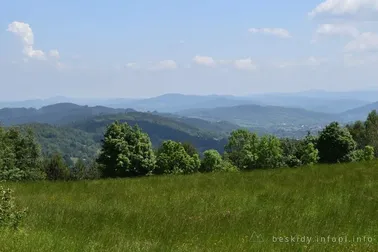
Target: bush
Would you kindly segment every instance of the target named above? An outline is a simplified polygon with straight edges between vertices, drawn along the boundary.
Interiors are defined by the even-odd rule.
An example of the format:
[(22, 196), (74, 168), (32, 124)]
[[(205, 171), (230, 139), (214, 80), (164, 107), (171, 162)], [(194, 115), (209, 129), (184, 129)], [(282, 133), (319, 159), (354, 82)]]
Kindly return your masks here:
[(0, 180), (11, 181), (34, 180), (40, 180), (45, 178), (45, 174), (42, 170), (42, 159), (39, 146), (35, 140), (32, 132), (28, 130), (27, 134), (23, 134), (16, 128), (12, 128), (5, 130), (0, 127)]
[(358, 150), (354, 151), (350, 154), (349, 159), (352, 162), (357, 162), (370, 161), (374, 159), (374, 151), (375, 153), (374, 147), (370, 146), (365, 146), (365, 148), (363, 149)]
[(20, 223), (25, 216), (26, 214), (26, 209), (21, 211), (17, 209), (14, 202), (14, 198), (12, 195), (13, 192), (9, 188), (5, 189), (4, 188), (0, 186), (0, 228), (11, 228), (16, 229), (18, 228)]
[(155, 174), (189, 174), (197, 172), (200, 168), (201, 162), (198, 154), (196, 154), (192, 157), (186, 152), (182, 144), (174, 141), (168, 140), (169, 141), (164, 141), (160, 147), (157, 152), (157, 161), (156, 165)]
[(228, 160), (223, 160), (221, 164), (221, 169), (218, 171), (225, 172), (237, 172), (241, 171)]
[(107, 127), (103, 140), (100, 154), (97, 160), (99, 165), (103, 168), (102, 175), (107, 178), (122, 177), (133, 177), (146, 175), (152, 172), (155, 167), (156, 159), (149, 136), (145, 133), (137, 126), (132, 127), (126, 123), (120, 123), (117, 121)]
[(317, 144), (317, 148), (319, 152), (320, 163), (330, 163), (351, 162), (350, 157), (356, 149), (357, 145), (349, 131), (345, 128), (342, 128), (337, 122), (333, 122), (323, 129), (320, 133)]
[(70, 172), (62, 157), (59, 153), (55, 153), (55, 154), (50, 157), (50, 158), (45, 160), (44, 167), (45, 172), (48, 180), (54, 181), (61, 180), (68, 180), (70, 176)]
[(201, 164), (201, 168), (200, 171), (203, 172), (209, 172), (218, 171), (222, 169), (222, 157), (217, 150), (208, 150), (203, 153), (203, 155), (204, 157)]

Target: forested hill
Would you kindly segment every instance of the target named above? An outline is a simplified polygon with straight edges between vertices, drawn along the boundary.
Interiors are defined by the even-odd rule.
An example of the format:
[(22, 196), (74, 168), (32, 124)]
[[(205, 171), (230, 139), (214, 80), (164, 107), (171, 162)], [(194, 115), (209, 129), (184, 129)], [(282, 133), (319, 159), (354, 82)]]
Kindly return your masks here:
[(127, 109), (116, 109), (100, 106), (91, 107), (87, 106), (82, 106), (70, 103), (59, 103), (52, 105), (46, 106), (39, 109), (29, 108), (6, 108), (0, 109), (0, 122), (6, 126), (29, 123), (46, 123), (60, 125), (69, 123), (74, 121), (81, 120), (95, 116), (105, 114), (114, 114), (130, 112), (135, 110)]
[[(324, 113), (310, 111), (298, 108), (289, 108), (274, 106), (244, 105), (229, 107), (221, 107), (209, 109), (194, 109), (186, 110), (173, 114), (163, 114), (156, 112), (139, 114), (143, 117), (150, 117), (151, 114), (162, 117), (168, 118), (177, 122), (181, 122), (210, 131), (230, 131), (237, 127), (269, 127), (273, 125), (291, 124), (300, 125), (323, 124), (332, 121), (340, 120), (338, 116)], [(0, 109), (0, 122), (5, 126), (29, 123), (46, 123), (60, 125), (68, 124), (75, 121), (79, 121), (101, 115), (112, 115), (129, 113), (137, 111), (130, 109), (117, 109), (100, 106), (91, 107), (87, 106), (82, 106), (70, 103), (61, 103), (43, 107), (39, 109), (25, 108), (8, 108)], [(196, 120), (181, 117), (190, 117), (204, 120)], [(212, 121), (218, 124), (209, 124), (205, 121)]]
[[(201, 120), (182, 118), (169, 118), (149, 113), (132, 112), (126, 113), (102, 115), (89, 117), (59, 125), (55, 125), (44, 123), (29, 123), (16, 126), (24, 130), (31, 128), (35, 134), (44, 154), (49, 155), (58, 152), (71, 158), (91, 159), (96, 155), (100, 146), (100, 142), (107, 126), (117, 120), (121, 122), (126, 122), (132, 125), (137, 125), (150, 135), (151, 140), (154, 147), (158, 146), (165, 140), (174, 140), (180, 142), (188, 142), (193, 144), (199, 151), (203, 151), (207, 149), (215, 149), (222, 152), (225, 144), (228, 133), (238, 128), (238, 126), (227, 123), (213, 123)], [(201, 129), (196, 127), (201, 125)]]
[(343, 113), (342, 112), (342, 116), (346, 119), (344, 120), (351, 121), (363, 120), (365, 119), (367, 114), (371, 112), (373, 110), (378, 110), (378, 102), (374, 102), (376, 103), (373, 103), (363, 106), (349, 110)]
[[(70, 127), (84, 131), (94, 135), (96, 142), (100, 140), (107, 126), (115, 121), (126, 122), (132, 126), (137, 125), (142, 128), (142, 130), (148, 133), (154, 146), (158, 146), (165, 140), (172, 140), (182, 142), (190, 142), (200, 151), (211, 148), (216, 149), (221, 151), (224, 146), (226, 136), (233, 130), (237, 129), (239, 126), (231, 127), (227, 123), (224, 127), (222, 123), (201, 122), (202, 128), (198, 128), (193, 125), (198, 122), (196, 120), (194, 124), (190, 119), (187, 123), (185, 118), (178, 119), (163, 117), (158, 115), (154, 115), (150, 113), (132, 112), (124, 114), (105, 115), (94, 117), (90, 119), (77, 122), (71, 124)], [(218, 131), (211, 131), (215, 129)]]
[(243, 126), (255, 126), (268, 127), (268, 126), (284, 124), (289, 125), (303, 125), (326, 124), (332, 121), (338, 121), (339, 117), (335, 115), (311, 111), (299, 108), (289, 108), (274, 106), (246, 105), (239, 105), (241, 106), (225, 107), (221, 107), (209, 109), (191, 109), (178, 112), (179, 115), (190, 117), (212, 120), (216, 121), (219, 120), (224, 120)]

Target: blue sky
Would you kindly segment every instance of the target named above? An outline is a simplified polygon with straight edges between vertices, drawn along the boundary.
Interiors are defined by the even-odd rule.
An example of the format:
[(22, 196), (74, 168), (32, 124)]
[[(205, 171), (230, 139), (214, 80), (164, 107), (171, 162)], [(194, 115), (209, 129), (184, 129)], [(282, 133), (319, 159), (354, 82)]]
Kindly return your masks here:
[(12, 100), (49, 97), (59, 95), (75, 97), (146, 97), (175, 92), (190, 94), (229, 94), (240, 95), (261, 92), (290, 92), (310, 89), (347, 90), (370, 88), (378, 85), (378, 10), (378, 0), (308, 0), (304, 1), (252, 0), (217, 1), (211, 0), (154, 1), (150, 0), (126, 1), (73, 0), (59, 1), (35, 0), (5, 0), (0, 2), (0, 81), (2, 88), (0, 100)]

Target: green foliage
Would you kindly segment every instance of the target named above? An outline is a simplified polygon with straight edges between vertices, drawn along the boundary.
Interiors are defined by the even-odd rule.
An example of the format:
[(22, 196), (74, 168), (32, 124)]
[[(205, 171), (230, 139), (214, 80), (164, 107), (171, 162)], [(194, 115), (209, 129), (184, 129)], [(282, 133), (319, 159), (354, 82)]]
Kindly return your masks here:
[(364, 150), (363, 151), (363, 159), (361, 160), (366, 161), (370, 161), (374, 159), (375, 148), (372, 146), (365, 146)]
[(370, 146), (365, 146), (364, 149), (362, 149), (356, 150), (351, 153), (350, 160), (354, 162), (372, 161), (375, 158), (374, 153), (374, 147)]
[(203, 158), (201, 163), (201, 167), (200, 171), (203, 172), (210, 172), (222, 170), (223, 166), (222, 167), (223, 162), (222, 157), (217, 150), (208, 150), (203, 153)]
[(102, 173), (104, 177), (132, 177), (146, 175), (152, 172), (155, 166), (156, 161), (149, 136), (141, 131), (141, 129), (137, 126), (132, 127), (125, 123), (120, 123), (116, 121), (108, 127), (103, 139), (102, 144), (101, 152), (97, 162), (103, 167)]
[(188, 142), (184, 142), (186, 143), (182, 143), (183, 147), (184, 147), (185, 151), (188, 155), (192, 157), (196, 154), (198, 155), (198, 151), (197, 150), (194, 146), (194, 145)]
[(365, 123), (361, 121), (356, 121), (355, 123), (350, 125), (346, 125), (346, 127), (349, 131), (356, 142), (357, 144), (357, 148), (360, 149), (364, 148), (365, 145), (366, 147), (368, 140), (366, 134), (366, 130)]
[(347, 128), (353, 137), (353, 138), (357, 143), (357, 148), (361, 150), (364, 149), (365, 146), (369, 145), (373, 147), (374, 149), (374, 153), (375, 157), (378, 157), (378, 115), (376, 110), (373, 110), (368, 116), (365, 122), (359, 121), (355, 122), (354, 124), (348, 125), (347, 124)]
[(79, 158), (85, 160), (94, 159), (97, 153), (100, 148), (100, 141), (95, 141), (94, 134), (70, 127), (49, 125), (47, 124), (32, 124), (26, 125), (19, 126), (21, 131), (26, 131), (28, 128), (34, 132), (36, 139), (41, 146), (42, 154), (45, 156), (50, 156), (56, 153), (60, 153), (64, 154), (65, 161), (66, 161), (68, 165), (69, 158)]
[(333, 122), (323, 129), (320, 133), (317, 144), (317, 148), (319, 152), (320, 163), (331, 163), (346, 162), (351, 161), (350, 158), (351, 153), (356, 149), (357, 145), (352, 136), (346, 128), (342, 128), (337, 122)]
[(0, 180), (16, 181), (25, 180), (37, 180), (45, 178), (42, 169), (42, 159), (39, 146), (35, 140), (31, 131), (27, 131), (27, 134), (22, 134), (17, 128), (12, 128), (5, 130), (0, 127)]
[(300, 155), (301, 153), (300, 160), (302, 165), (313, 165), (319, 162), (319, 151), (317, 150), (312, 142), (306, 142), (308, 143), (304, 143), (304, 145), (302, 149)]
[(26, 209), (24, 210), (18, 210), (15, 204), (15, 200), (12, 194), (13, 194), (12, 190), (8, 188), (4, 189), (1, 185), (0, 188), (0, 228), (8, 228), (17, 229), (19, 226), (23, 218), (25, 217), (26, 213)]
[(200, 160), (198, 154), (196, 154), (192, 157), (186, 152), (182, 144), (171, 140), (163, 142), (161, 146), (157, 152), (157, 165), (155, 170), (155, 174), (188, 174), (193, 173), (198, 171), (200, 167)]
[(71, 179), (76, 180), (82, 180), (86, 179), (86, 172), (87, 168), (83, 160), (82, 159), (78, 159), (72, 168), (70, 173)]
[(242, 170), (247, 170), (259, 168), (275, 168), (283, 166), (283, 150), (279, 139), (273, 136), (264, 136), (260, 139), (256, 134), (252, 133), (247, 130), (242, 129), (232, 132), (228, 143), (225, 147), (225, 150), (227, 154), (227, 158), (237, 167)]
[(68, 180), (70, 176), (70, 172), (69, 169), (65, 163), (63, 158), (60, 153), (56, 153), (51, 156), (51, 157), (46, 159), (44, 163), (44, 170), (46, 174), (48, 180), (54, 181), (61, 180)]
[(302, 162), (301, 162), (299, 153), (301, 148), (302, 142), (303, 141), (293, 139), (285, 138), (281, 140), (281, 144), (283, 155), (283, 163), (288, 167), (298, 167), (302, 165)]
[(79, 159), (75, 162), (75, 163), (71, 169), (70, 174), (70, 178), (73, 180), (89, 180), (98, 179), (102, 176), (101, 175), (100, 169), (97, 163), (93, 161), (91, 162), (84, 162), (83, 160)]
[(375, 156), (378, 157), (378, 114), (376, 110), (374, 110), (369, 114), (365, 123), (366, 133), (366, 138), (367, 140), (366, 145), (370, 145), (370, 146), (374, 147), (375, 151)]
[(232, 132), (225, 147), (225, 151), (229, 160), (237, 167), (243, 170), (248, 169), (252, 169), (256, 167), (258, 156), (258, 137), (256, 134), (252, 133), (245, 129), (240, 129)]
[(283, 151), (281, 147), (281, 144), (279, 139), (273, 136), (265, 136), (261, 137), (258, 144), (256, 168), (275, 168), (282, 167), (283, 165)]
[(217, 171), (224, 172), (239, 172), (240, 170), (228, 160), (223, 159), (221, 164), (220, 166), (221, 168)]
[[(103, 138), (103, 133), (106, 132), (107, 125), (109, 125), (115, 121), (119, 121), (121, 123), (126, 123), (132, 126), (138, 125), (142, 130), (148, 134), (154, 147), (159, 147), (163, 141), (170, 140), (185, 143), (191, 143), (194, 147), (201, 152), (208, 149), (216, 149), (221, 152), (226, 142), (223, 131), (224, 130), (209, 132), (203, 128), (198, 128), (201, 124), (193, 123), (192, 120), (184, 118), (178, 118), (175, 116), (149, 113), (135, 112), (129, 112), (120, 114), (96, 116), (85, 120), (75, 122), (70, 126), (81, 130), (93, 135), (93, 139), (97, 142)], [(202, 120), (202, 124), (210, 124), (209, 122)]]

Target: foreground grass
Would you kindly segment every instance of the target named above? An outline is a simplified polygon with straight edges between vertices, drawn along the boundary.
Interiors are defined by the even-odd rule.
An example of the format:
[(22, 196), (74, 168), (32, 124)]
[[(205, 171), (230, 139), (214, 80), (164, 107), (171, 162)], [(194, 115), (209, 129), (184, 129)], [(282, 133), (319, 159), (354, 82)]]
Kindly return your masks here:
[[(30, 208), (28, 216), (24, 221), (20, 231), (0, 233), (0, 251), (179, 251), (378, 251), (378, 163), (319, 166), (309, 168), (268, 170), (245, 173), (213, 174), (199, 174), (191, 176), (155, 177), (136, 179), (108, 180), (83, 182), (51, 183), (47, 182), (33, 183), (5, 184), (15, 190), (18, 206)], [(279, 242), (278, 236), (297, 236), (313, 240), (304, 242), (299, 241)]]

